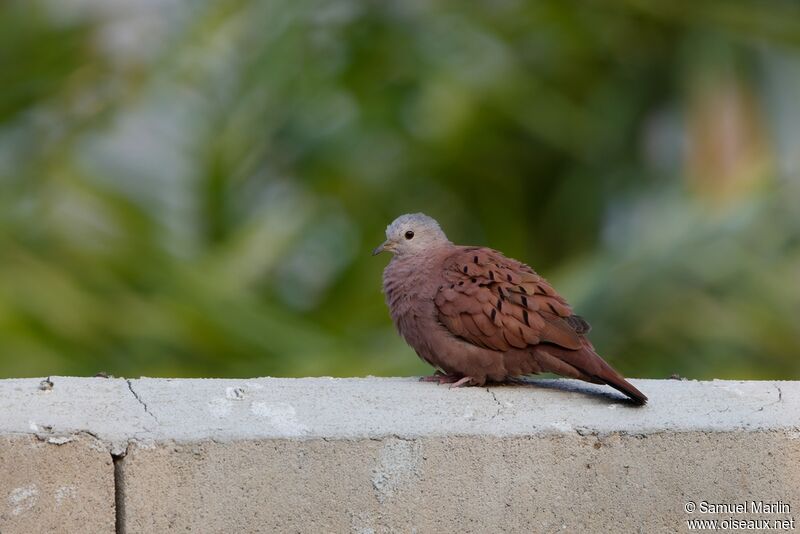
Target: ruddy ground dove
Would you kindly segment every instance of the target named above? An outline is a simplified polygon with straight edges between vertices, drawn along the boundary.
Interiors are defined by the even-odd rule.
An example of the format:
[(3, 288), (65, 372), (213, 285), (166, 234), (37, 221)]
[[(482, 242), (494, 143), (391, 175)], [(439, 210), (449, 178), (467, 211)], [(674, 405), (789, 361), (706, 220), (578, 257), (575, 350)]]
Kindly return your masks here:
[(597, 354), (586, 335), (591, 328), (544, 279), (528, 266), (489, 248), (457, 245), (450, 242), (435, 220), (422, 213), (401, 215), (386, 228), (386, 241), (374, 250), (373, 255), (387, 250), (394, 255), (383, 274), (383, 288), (393, 321), (400, 333), (421, 358), (437, 370), (434, 375), (422, 379), (454, 386), (480, 385), (543, 372), (550, 372), (594, 383), (606, 384), (625, 394), (636, 404), (645, 404), (648, 398), (627, 381)]

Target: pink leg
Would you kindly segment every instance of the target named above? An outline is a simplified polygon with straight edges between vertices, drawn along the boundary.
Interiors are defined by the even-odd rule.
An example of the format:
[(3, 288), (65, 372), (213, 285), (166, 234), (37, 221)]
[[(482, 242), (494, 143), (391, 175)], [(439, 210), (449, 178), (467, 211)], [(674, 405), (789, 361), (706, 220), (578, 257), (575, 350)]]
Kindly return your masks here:
[(460, 379), (452, 384), (449, 388), (457, 388), (472, 385), (473, 378), (468, 376), (465, 376)]
[(452, 383), (458, 381), (461, 375), (449, 374), (445, 374), (437, 370), (433, 375), (429, 376), (421, 377), (420, 380), (422, 382), (435, 382), (440, 385), (446, 383)]

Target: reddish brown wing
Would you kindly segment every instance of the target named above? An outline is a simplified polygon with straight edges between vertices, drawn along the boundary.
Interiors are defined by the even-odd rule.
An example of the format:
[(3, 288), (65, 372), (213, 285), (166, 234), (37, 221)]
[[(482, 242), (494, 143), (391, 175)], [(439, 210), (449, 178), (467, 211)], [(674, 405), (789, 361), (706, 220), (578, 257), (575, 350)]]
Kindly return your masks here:
[(440, 320), (453, 334), (481, 347), (502, 351), (512, 348), (523, 348), (543, 342), (548, 342), (567, 349), (577, 350), (581, 348), (580, 328), (576, 328), (576, 320), (589, 327), (581, 318), (575, 319), (569, 306), (546, 281), (526, 265), (487, 248), (464, 247), (449, 257), (444, 266), (444, 283), (434, 297)]

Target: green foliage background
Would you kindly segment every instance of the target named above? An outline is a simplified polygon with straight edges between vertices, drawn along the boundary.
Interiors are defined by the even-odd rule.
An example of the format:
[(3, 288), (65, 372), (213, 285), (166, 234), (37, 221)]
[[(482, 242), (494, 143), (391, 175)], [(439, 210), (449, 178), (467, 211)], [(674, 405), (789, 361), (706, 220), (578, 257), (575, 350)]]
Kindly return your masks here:
[(110, 373), (124, 376), (389, 375), (427, 372), (393, 331), (379, 288), (386, 257), (369, 257), (391, 219), (404, 212), (423, 211), (438, 218), (454, 242), (489, 245), (530, 264), (551, 280), (594, 327), (592, 336), (600, 352), (626, 375), (651, 377), (800, 378), (800, 104), (800, 7), (792, 1), (486, 1), (462, 5), (427, 2), (233, 0), (122, 2), (9, 0), (0, 9), (0, 374), (7, 376)]

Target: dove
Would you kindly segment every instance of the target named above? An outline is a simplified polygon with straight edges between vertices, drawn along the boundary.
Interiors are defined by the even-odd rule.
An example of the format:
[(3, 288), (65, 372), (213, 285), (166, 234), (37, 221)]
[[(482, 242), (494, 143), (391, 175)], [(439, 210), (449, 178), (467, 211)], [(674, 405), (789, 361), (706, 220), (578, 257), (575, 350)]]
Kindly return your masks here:
[(398, 216), (386, 229), (386, 240), (373, 251), (373, 256), (385, 251), (394, 255), (383, 273), (383, 290), (392, 320), (400, 334), (422, 359), (435, 369), (435, 373), (420, 380), (459, 387), (483, 385), (488, 382), (504, 382), (528, 375), (547, 372), (612, 387), (626, 395), (634, 404), (645, 405), (647, 398), (597, 354), (587, 336), (591, 327), (583, 318), (573, 313), (569, 305), (546, 280), (527, 265), (490, 248), (454, 245), (447, 237), (435, 219), (421, 213)]

